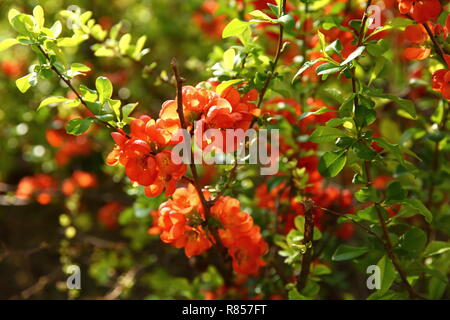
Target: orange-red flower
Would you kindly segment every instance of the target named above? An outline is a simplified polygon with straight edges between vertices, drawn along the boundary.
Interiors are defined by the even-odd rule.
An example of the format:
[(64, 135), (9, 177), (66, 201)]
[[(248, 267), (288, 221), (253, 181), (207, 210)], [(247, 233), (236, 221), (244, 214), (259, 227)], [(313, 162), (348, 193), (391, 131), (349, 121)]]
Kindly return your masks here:
[(202, 207), (198, 196), (193, 186), (189, 184), (188, 188), (178, 188), (173, 194), (172, 198), (161, 204), (157, 213), (153, 213), (154, 226), (148, 231), (154, 234), (159, 231), (161, 240), (172, 245), (177, 248), (184, 248), (186, 256), (190, 257), (198, 255), (202, 253), (211, 247), (212, 243), (208, 237), (203, 227), (205, 220)]
[(450, 99), (450, 70), (448, 69), (440, 69), (433, 73), (432, 78), (432, 86), (433, 90), (440, 92), (445, 99)]
[(439, 15), (441, 11), (441, 5), (439, 0), (399, 0), (399, 10), (401, 14), (408, 14), (415, 20), (420, 23), (424, 23), (430, 20), (436, 19)]
[(43, 205), (49, 204), (52, 199), (52, 195), (56, 189), (56, 182), (53, 178), (48, 175), (44, 174), (38, 174), (22, 178), (19, 183), (16, 192), (16, 197), (23, 200), (28, 200), (35, 196), (37, 202)]
[(123, 208), (122, 204), (116, 201), (110, 201), (104, 205), (100, 208), (97, 214), (98, 220), (108, 229), (113, 229), (117, 227), (118, 223), (118, 217), (120, 213)]
[(125, 171), (130, 180), (144, 186), (146, 195), (152, 197), (159, 195), (165, 189), (166, 195), (171, 195), (174, 191), (176, 186), (176, 182), (183, 176), (186, 170), (186, 165), (173, 163), (170, 150), (165, 148), (180, 141), (174, 138), (180, 127), (179, 120), (176, 116), (176, 111), (164, 106), (160, 113), (160, 117), (157, 121), (147, 116), (143, 116), (138, 119), (133, 120), (130, 125), (130, 134), (128, 138), (123, 132), (115, 132), (111, 134), (116, 144), (116, 146), (107, 157), (106, 162), (109, 165), (115, 165), (119, 163), (125, 166)]

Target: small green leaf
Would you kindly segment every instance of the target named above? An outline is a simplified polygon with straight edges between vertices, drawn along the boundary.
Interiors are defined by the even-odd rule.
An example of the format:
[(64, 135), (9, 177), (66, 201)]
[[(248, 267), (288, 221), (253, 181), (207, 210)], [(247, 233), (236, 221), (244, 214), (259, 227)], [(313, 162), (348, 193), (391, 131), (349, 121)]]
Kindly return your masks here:
[(229, 70), (233, 70), (235, 57), (236, 55), (235, 51), (233, 48), (229, 48), (231, 49), (226, 50), (223, 55), (223, 61), (222, 66), (223, 64), (224, 69)]
[(16, 85), (19, 90), (23, 93), (25, 93), (31, 86), (29, 80), (32, 75), (31, 73), (27, 75), (16, 80)]
[(322, 64), (317, 67), (316, 70), (317, 75), (325, 75), (335, 73), (340, 71), (341, 69), (341, 67), (340, 66), (330, 62), (329, 62)]
[(374, 159), (377, 154), (375, 151), (366, 144), (361, 142), (356, 142), (353, 146), (353, 150), (358, 158), (369, 161), (373, 159)]
[(425, 232), (420, 229), (416, 227), (412, 227), (412, 228), (408, 230), (400, 237), (398, 246), (401, 249), (413, 254), (416, 254), (422, 251), (426, 245), (427, 239)]
[(225, 81), (221, 83), (217, 86), (215, 91), (219, 94), (220, 94), (227, 88), (232, 85), (236, 84), (243, 81), (241, 80), (243, 79), (235, 79), (231, 80)]
[(396, 276), (396, 272), (393, 264), (391, 260), (385, 255), (379, 261), (377, 265), (380, 268), (381, 284), (380, 290), (376, 292), (380, 295), (382, 295), (388, 291), (394, 281)]
[(352, 61), (358, 57), (364, 52), (365, 48), (365, 46), (359, 46), (359, 47), (355, 49), (356, 50), (352, 52), (340, 65), (342, 66), (347, 64)]
[(305, 112), (300, 115), (298, 119), (299, 121), (304, 119), (312, 115), (318, 115), (323, 114), (329, 112), (335, 112), (335, 110), (330, 109), (326, 107), (322, 107), (314, 111)]
[(263, 12), (259, 10), (254, 10), (249, 13), (249, 15), (258, 19), (272, 23), (273, 23), (276, 21), (273, 19), (269, 16)]
[(342, 244), (337, 248), (332, 257), (332, 261), (343, 261), (353, 259), (358, 257), (368, 252), (369, 252), (369, 248), (365, 247), (356, 247)]
[(226, 38), (234, 36), (238, 36), (242, 34), (247, 30), (250, 28), (248, 22), (245, 22), (235, 18), (225, 27), (222, 33), (222, 38)]
[(336, 139), (347, 135), (346, 134), (345, 132), (339, 129), (331, 127), (323, 126), (318, 126), (311, 135), (310, 137), (310, 141), (316, 142), (318, 143), (335, 141)]
[(413, 216), (417, 214), (420, 214), (424, 216), (425, 220), (430, 224), (433, 218), (432, 214), (419, 199), (407, 199), (402, 202), (403, 204), (400, 210), (398, 215), (395, 216), (398, 217), (408, 217)]
[(400, 201), (406, 198), (407, 193), (406, 192), (398, 181), (393, 181), (388, 185), (386, 199), (388, 201)]
[(126, 120), (135, 109), (137, 107), (138, 103), (129, 103), (131, 104), (124, 105), (122, 108), (123, 120)]
[(279, 18), (278, 19), (279, 22), (284, 26), (285, 30), (289, 31), (290, 30), (295, 26), (295, 21), (293, 17), (291, 15), (287, 14), (285, 15), (284, 15)]
[(33, 15), (35, 19), (37, 26), (38, 26), (39, 30), (44, 27), (45, 20), (43, 8), (39, 5), (37, 5), (33, 10)]
[(131, 39), (131, 35), (127, 33), (120, 38), (118, 46), (121, 54), (124, 55), (126, 54), (128, 49), (130, 46)]
[(87, 66), (83, 64), (79, 63), (75, 63), (71, 64), (71, 70), (74, 72), (81, 72), (85, 73), (90, 71), (91, 70), (90, 67)]
[(438, 241), (433, 241), (428, 244), (428, 245), (423, 254), (423, 257), (428, 257), (436, 255), (442, 254), (450, 250), (450, 242)]
[(0, 42), (0, 52), (5, 50), (17, 44), (19, 44), (19, 41), (16, 39), (10, 38), (12, 39), (6, 39)]
[(74, 118), (67, 123), (66, 128), (67, 133), (74, 135), (78, 135), (82, 134), (87, 131), (90, 127), (94, 119), (90, 118)]
[(40, 104), (37, 110), (39, 110), (42, 108), (51, 104), (54, 104), (64, 102), (69, 100), (71, 100), (65, 97), (59, 96), (52, 96), (54, 97), (49, 97), (43, 100)]
[(99, 100), (101, 104), (105, 103), (106, 99), (107, 99), (111, 98), (113, 90), (112, 84), (108, 78), (101, 76), (96, 79), (96, 88), (98, 92), (99, 96)]
[(318, 167), (319, 171), (323, 177), (335, 177), (344, 167), (347, 159), (346, 152), (326, 152), (320, 159)]
[(359, 190), (355, 193), (355, 197), (358, 201), (362, 203), (369, 202), (376, 202), (380, 201), (381, 197), (379, 191), (371, 187), (364, 187)]

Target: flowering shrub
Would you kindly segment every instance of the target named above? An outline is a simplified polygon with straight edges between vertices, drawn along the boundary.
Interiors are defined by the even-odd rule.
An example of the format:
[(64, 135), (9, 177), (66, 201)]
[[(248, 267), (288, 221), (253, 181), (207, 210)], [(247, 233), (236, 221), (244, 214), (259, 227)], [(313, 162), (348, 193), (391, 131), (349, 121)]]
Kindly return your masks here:
[[(4, 294), (26, 298), (34, 295), (47, 298), (69, 297), (227, 299), (435, 299), (448, 298), (450, 211), (449, 123), (450, 75), (450, 7), (446, 1), (432, 0), (365, 1), (329, 0), (228, 1), (224, 0), (168, 1), (157, 0), (148, 5), (132, 0), (129, 10), (116, 3), (102, 11), (91, 11), (75, 6), (60, 10), (48, 0), (33, 8), (15, 4), (7, 13), (0, 10), (11, 30), (2, 35), (0, 84), (5, 93), (5, 107), (0, 111), (5, 159), (0, 168), (0, 205), (22, 214), (1, 213), (0, 241), (5, 244), (3, 275), (22, 263), (7, 259), (15, 246), (27, 255), (54, 250), (54, 256), (41, 259), (53, 268), (40, 292), (21, 291), (35, 281), (36, 273), (6, 287), (7, 279), (0, 279)], [(86, 292), (61, 286), (62, 275), (72, 264), (86, 269)], [(46, 232), (33, 231), (29, 241), (21, 242), (11, 235), (38, 229), (44, 225)], [(270, 165), (276, 172), (259, 170)], [(172, 22), (174, 13), (181, 17)]]

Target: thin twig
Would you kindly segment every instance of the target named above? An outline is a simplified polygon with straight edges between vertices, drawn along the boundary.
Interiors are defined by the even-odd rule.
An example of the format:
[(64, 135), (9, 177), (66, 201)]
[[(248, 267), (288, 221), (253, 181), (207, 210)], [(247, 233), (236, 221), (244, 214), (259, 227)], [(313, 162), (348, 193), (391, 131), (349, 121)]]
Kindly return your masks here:
[(445, 53), (444, 50), (439, 44), (428, 24), (427, 22), (426, 22), (422, 24), (427, 32), (431, 40), (432, 41), (436, 51), (441, 58), (447, 66), (448, 67), (450, 67), (447, 62), (445, 58), (446, 51)]
[[(42, 47), (41, 45), (38, 45), (38, 48), (48, 61), (51, 68), (58, 76), (70, 89), (77, 97), (82, 105), (88, 109), (89, 110), (90, 110), (86, 102), (78, 91), (75, 89), (70, 80), (65, 77), (53, 64), (49, 56)], [(96, 120), (97, 120), (109, 128), (116, 130), (116, 128), (107, 122), (103, 120), (96, 118)]]
[[(182, 87), (183, 83), (185, 80), (180, 76), (177, 65), (177, 62), (175, 58), (173, 58), (171, 63), (171, 67), (173, 71), (176, 82), (177, 100), (177, 112), (179, 116), (180, 120), (181, 128), (187, 131), (187, 127), (184, 116), (183, 104)], [(189, 164), (193, 179), (192, 178), (192, 182), (197, 192), (203, 207), (206, 221), (207, 221), (212, 217), (211, 213), (210, 208), (212, 204), (207, 201), (203, 193), (202, 188), (200, 185), (196, 166), (192, 158)], [(216, 227), (210, 227), (208, 229), (211, 233), (213, 237), (215, 244), (226, 261), (228, 256), (227, 253), (227, 249), (223, 245), (221, 241)]]
[[(269, 71), (266, 79), (262, 89), (259, 96), (257, 104), (257, 108), (260, 108), (266, 92), (271, 81), (274, 75), (281, 53), (283, 46), (283, 41), (284, 27), (280, 22), (279, 27), (279, 34), (276, 54), (271, 66), (271, 70)], [(283, 0), (281, 11), (283, 15), (285, 10), (286, 4), (286, 0)]]

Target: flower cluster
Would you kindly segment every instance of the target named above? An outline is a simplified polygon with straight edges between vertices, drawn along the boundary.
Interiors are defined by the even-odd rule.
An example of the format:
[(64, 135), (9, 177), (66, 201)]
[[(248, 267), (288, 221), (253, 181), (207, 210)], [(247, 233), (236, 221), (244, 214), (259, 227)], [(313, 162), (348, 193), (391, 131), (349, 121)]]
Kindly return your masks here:
[[(189, 86), (184, 86), (182, 90), (184, 115), (187, 122), (188, 129), (192, 129), (195, 121), (195, 132), (197, 137), (196, 144), (203, 149), (209, 146), (225, 152), (232, 152), (236, 149), (226, 144), (226, 140), (225, 129), (241, 129), (245, 130), (249, 128), (254, 116), (259, 116), (259, 110), (254, 102), (257, 100), (258, 95), (257, 91), (253, 89), (242, 95), (233, 85), (228, 87), (220, 93), (216, 92), (219, 82), (211, 82), (206, 83), (200, 83), (197, 87)], [(218, 129), (222, 138), (210, 137), (203, 133), (210, 129)], [(166, 102), (162, 108), (176, 109), (177, 100), (172, 100)], [(212, 89), (205, 89), (201, 86), (210, 86)], [(239, 141), (235, 140), (233, 145), (236, 146)]]
[(92, 174), (88, 172), (80, 170), (75, 170), (70, 178), (65, 179), (62, 184), (62, 191), (64, 195), (68, 196), (72, 194), (79, 188), (92, 188), (96, 186), (98, 182), (96, 177)]
[(433, 73), (432, 78), (432, 86), (433, 90), (434, 90), (441, 93), (444, 98), (449, 99), (450, 99), (450, 70), (448, 69), (440, 69)]
[(439, 0), (422, 0), (418, 1), (414, 0), (399, 0), (399, 10), (401, 14), (409, 15), (415, 20), (420, 23), (424, 23), (430, 20), (434, 20), (438, 17), (441, 11), (441, 5)]
[[(201, 254), (210, 248), (216, 241), (210, 232), (203, 207), (194, 187), (190, 184), (187, 188), (177, 188), (171, 199), (161, 204), (158, 211), (152, 211), (153, 225), (149, 230), (149, 234), (159, 234), (162, 241), (172, 245), (177, 248), (183, 248), (187, 257), (192, 257)], [(261, 235), (259, 227), (255, 225), (252, 218), (248, 213), (241, 211), (239, 201), (230, 197), (220, 197), (210, 209), (211, 217), (217, 219), (220, 225), (218, 232), (219, 239), (232, 258), (233, 268), (237, 273), (246, 274), (256, 274), (264, 262), (261, 257), (267, 251), (267, 245)], [(205, 197), (209, 197), (208, 193), (204, 191)]]
[(186, 170), (186, 165), (182, 164), (177, 165), (172, 162), (171, 155), (171, 149), (165, 149), (169, 146), (179, 142), (173, 138), (180, 128), (179, 120), (175, 110), (163, 105), (159, 119), (155, 120), (147, 116), (142, 116), (138, 119), (133, 120), (130, 125), (130, 134), (127, 135), (123, 132), (115, 132), (111, 134), (117, 145), (108, 156), (106, 160), (108, 165), (115, 165), (119, 163), (125, 166), (126, 173), (130, 180), (144, 186), (146, 195), (152, 197), (159, 195), (165, 188), (165, 195), (171, 195), (175, 190), (177, 181), (183, 176)]
[(28, 176), (21, 179), (16, 190), (16, 197), (23, 200), (28, 200), (35, 196), (37, 203), (44, 205), (49, 204), (52, 200), (52, 195), (55, 191), (57, 183), (51, 176), (44, 174), (37, 174), (33, 176)]

